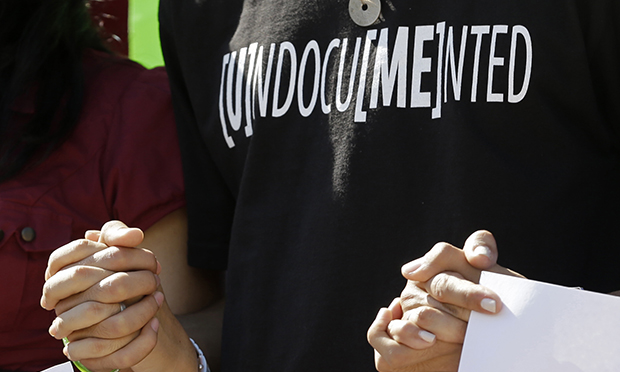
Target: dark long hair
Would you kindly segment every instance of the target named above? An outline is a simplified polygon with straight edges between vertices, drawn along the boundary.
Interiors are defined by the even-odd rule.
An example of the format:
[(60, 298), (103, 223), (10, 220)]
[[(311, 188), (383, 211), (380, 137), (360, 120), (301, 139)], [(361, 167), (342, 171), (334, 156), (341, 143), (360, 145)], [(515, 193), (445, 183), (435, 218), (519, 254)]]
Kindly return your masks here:
[[(78, 121), (82, 107), (84, 88), (84, 75), (82, 67), (82, 56), (86, 48), (105, 50), (90, 18), (86, 0), (0, 0), (0, 182), (6, 181), (23, 170), (42, 161), (68, 137)], [(19, 120), (13, 110), (20, 97), (34, 96), (34, 115)]]

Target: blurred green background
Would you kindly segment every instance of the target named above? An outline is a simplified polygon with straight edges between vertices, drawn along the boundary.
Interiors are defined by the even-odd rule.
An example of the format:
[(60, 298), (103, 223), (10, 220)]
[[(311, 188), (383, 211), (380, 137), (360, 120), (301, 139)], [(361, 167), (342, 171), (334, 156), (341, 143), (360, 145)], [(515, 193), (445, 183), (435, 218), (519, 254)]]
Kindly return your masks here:
[(128, 33), (129, 57), (149, 68), (160, 66), (164, 64), (160, 45), (158, 23), (158, 0), (128, 0)]

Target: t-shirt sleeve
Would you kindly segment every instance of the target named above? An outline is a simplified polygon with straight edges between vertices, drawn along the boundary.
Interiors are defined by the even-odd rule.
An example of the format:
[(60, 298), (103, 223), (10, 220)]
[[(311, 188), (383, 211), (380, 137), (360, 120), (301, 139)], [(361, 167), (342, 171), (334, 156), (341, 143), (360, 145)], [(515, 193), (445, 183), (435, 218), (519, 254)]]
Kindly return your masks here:
[(109, 213), (114, 219), (118, 219), (129, 225), (147, 229), (166, 215), (185, 205), (184, 189), (179, 148), (175, 127), (167, 76), (163, 67), (151, 70), (136, 69), (136, 73), (118, 98), (109, 130), (108, 142), (102, 160), (104, 191), (110, 209)]
[(235, 201), (220, 173), (204, 141), (194, 113), (180, 59), (182, 58), (176, 48), (177, 44), (184, 37), (182, 24), (178, 28), (174, 28), (172, 6), (175, 1), (161, 1), (160, 6), (160, 34), (163, 52), (170, 81), (178, 135), (181, 146), (181, 152), (186, 190), (188, 221), (188, 261), (190, 265), (212, 270), (225, 270), (227, 266), (231, 230)]

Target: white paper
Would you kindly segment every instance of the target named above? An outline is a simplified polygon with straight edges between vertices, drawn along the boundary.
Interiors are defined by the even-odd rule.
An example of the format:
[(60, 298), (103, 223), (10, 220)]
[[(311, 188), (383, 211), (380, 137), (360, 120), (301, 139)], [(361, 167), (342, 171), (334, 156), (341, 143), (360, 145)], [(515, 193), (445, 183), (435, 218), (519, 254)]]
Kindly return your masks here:
[(620, 372), (620, 297), (612, 296), (487, 272), (483, 272), (480, 283), (496, 292), (502, 300), (504, 306), (498, 314), (490, 315), (472, 312), (469, 322), (458, 372)]
[(74, 372), (74, 370), (71, 362), (69, 361), (70, 362), (63, 363), (49, 368), (40, 372)]

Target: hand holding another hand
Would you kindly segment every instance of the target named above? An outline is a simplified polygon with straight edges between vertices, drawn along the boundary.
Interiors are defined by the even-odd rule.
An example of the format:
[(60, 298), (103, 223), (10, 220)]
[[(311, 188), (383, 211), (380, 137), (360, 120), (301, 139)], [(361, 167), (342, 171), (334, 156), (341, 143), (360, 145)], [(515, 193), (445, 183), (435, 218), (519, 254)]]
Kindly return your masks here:
[[(48, 331), (57, 339), (67, 337), (70, 342), (64, 349), (70, 360), (79, 360), (90, 370), (106, 370), (131, 367), (146, 357), (156, 346), (159, 321), (155, 316), (164, 302), (164, 296), (159, 287), (160, 283), (158, 275), (162, 268), (153, 254), (146, 249), (134, 248), (141, 243), (144, 235), (139, 229), (130, 229), (118, 221), (112, 221), (104, 225), (101, 232), (89, 231), (86, 238), (74, 241), (56, 250), (50, 257), (40, 306), (50, 310), (55, 309), (57, 317)], [(121, 303), (128, 307), (121, 313)]]
[(395, 300), (388, 308), (381, 309), (376, 319), (368, 330), (368, 340), (375, 349), (375, 364), (379, 372), (406, 371), (453, 371), (457, 370), (470, 312), (475, 311), (487, 313), (495, 313), (501, 311), (501, 300), (494, 292), (478, 284), (482, 269), (510, 275), (519, 275), (496, 264), (498, 255), (497, 245), (492, 234), (486, 231), (477, 231), (468, 238), (462, 250), (447, 243), (437, 243), (425, 256), (403, 265), (402, 274), (408, 281), (399, 299)]

